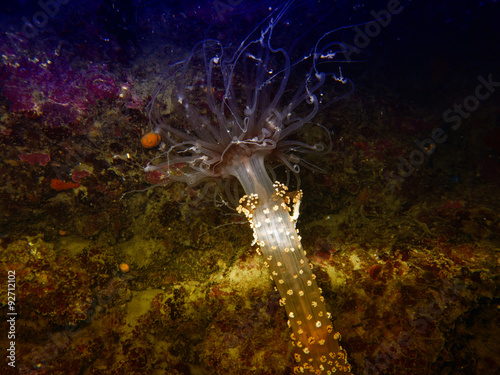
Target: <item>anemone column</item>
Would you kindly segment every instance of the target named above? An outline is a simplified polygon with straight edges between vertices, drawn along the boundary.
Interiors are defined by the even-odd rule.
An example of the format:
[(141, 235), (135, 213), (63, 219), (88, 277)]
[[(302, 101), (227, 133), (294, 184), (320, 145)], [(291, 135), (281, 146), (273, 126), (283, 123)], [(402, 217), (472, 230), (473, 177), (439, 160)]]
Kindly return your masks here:
[(265, 259), (265, 266), (270, 269), (272, 279), (281, 295), (280, 305), (285, 307), (288, 315), (288, 324), (293, 330), (291, 337), (296, 348), (295, 357), (297, 365), (294, 369), (295, 373), (310, 372), (318, 374), (349, 373), (350, 369), (345, 350), (339, 345), (340, 333), (334, 331), (320, 289), (317, 284), (305, 251), (302, 247), (298, 231), (295, 227), (302, 192), (289, 193), (285, 185), (278, 183), (273, 184), (266, 171), (264, 163), (264, 154), (257, 152), (250, 156), (236, 157), (226, 169), (240, 181), (246, 194), (240, 201), (239, 212), (244, 212), (254, 232), (254, 243), (260, 247), (258, 251)]

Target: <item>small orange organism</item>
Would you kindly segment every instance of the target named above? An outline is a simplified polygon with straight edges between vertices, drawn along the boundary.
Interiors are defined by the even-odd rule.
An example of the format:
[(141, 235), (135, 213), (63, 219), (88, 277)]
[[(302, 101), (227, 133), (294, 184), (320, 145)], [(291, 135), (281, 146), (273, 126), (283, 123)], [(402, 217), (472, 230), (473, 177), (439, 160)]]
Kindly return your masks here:
[(121, 263), (119, 267), (121, 271), (121, 272), (126, 273), (130, 271), (130, 267), (129, 265), (125, 263)]
[(147, 132), (141, 139), (141, 143), (144, 148), (152, 148), (158, 146), (161, 141), (161, 137), (158, 133), (152, 132)]

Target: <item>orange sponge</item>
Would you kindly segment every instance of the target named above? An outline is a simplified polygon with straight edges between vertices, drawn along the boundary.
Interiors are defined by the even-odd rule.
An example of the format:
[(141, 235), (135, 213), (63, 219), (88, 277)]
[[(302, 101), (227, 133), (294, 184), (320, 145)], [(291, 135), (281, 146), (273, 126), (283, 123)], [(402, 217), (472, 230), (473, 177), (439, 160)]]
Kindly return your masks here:
[(152, 132), (147, 132), (141, 139), (141, 143), (144, 148), (152, 148), (158, 146), (161, 141), (161, 137), (158, 133)]

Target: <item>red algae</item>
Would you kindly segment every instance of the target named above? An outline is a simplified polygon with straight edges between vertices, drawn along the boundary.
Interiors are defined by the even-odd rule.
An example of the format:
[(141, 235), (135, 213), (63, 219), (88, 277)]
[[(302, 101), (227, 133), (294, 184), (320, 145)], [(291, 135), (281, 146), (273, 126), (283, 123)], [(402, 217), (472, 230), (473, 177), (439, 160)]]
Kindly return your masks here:
[(58, 191), (62, 191), (74, 189), (79, 187), (80, 185), (79, 183), (73, 182), (65, 182), (61, 180), (57, 179), (52, 179), (51, 182), (51, 188)]
[(378, 264), (372, 266), (369, 271), (370, 277), (375, 280), (379, 279), (378, 278), (378, 276), (382, 270), (382, 266)]
[(19, 155), (19, 158), (24, 161), (28, 162), (30, 165), (34, 165), (38, 164), (43, 166), (47, 165), (50, 160), (51, 160), (50, 155), (51, 154), (37, 153), (32, 153), (28, 154), (23, 154)]
[(80, 170), (74, 170), (72, 173), (72, 178), (73, 182), (78, 183), (84, 178), (90, 175), (90, 173), (86, 171)]

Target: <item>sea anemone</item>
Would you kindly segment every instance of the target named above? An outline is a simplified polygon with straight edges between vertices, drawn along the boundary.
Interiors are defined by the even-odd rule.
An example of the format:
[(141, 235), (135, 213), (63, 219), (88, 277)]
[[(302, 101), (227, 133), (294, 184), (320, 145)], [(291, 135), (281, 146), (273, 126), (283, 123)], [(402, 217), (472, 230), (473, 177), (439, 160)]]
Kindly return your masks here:
[[(292, 62), (288, 50), (273, 45), (273, 32), (293, 3), (289, 1), (271, 13), (264, 23), (250, 34), (230, 53), (218, 40), (206, 39), (196, 45), (185, 60), (171, 66), (168, 75), (157, 90), (149, 107), (150, 120), (153, 132), (161, 135), (163, 152), (146, 166), (146, 172), (159, 171), (169, 176), (169, 180), (183, 181), (192, 186), (204, 181), (222, 182), (237, 179), (246, 193), (239, 201), (238, 212), (245, 214), (254, 233), (254, 244), (265, 258), (264, 265), (269, 269), (281, 296), (280, 303), (287, 311), (289, 327), (293, 330), (291, 337), (296, 349), (294, 373), (311, 372), (317, 374), (350, 373), (351, 367), (347, 360), (347, 354), (340, 344), (340, 333), (334, 331), (321, 291), (317, 284), (296, 228), (302, 191), (290, 192), (284, 184), (273, 182), (274, 172), (265, 165), (272, 159), (277, 160), (293, 173), (298, 174), (302, 160), (296, 152), (317, 152), (326, 150), (323, 144), (309, 144), (289, 138), (311, 121), (318, 111), (320, 104), (317, 93), (329, 76), (333, 77), (332, 83), (349, 84), (339, 71), (339, 76), (319, 70), (320, 61), (335, 58), (334, 47), (342, 48), (341, 44), (329, 43), (321, 50), (319, 46), (330, 33), (326, 33), (312, 50)], [(225, 193), (234, 197), (233, 191), (226, 184)]]
[[(268, 163), (278, 161), (297, 176), (301, 165), (315, 169), (319, 169), (301, 158), (297, 153), (326, 152), (329, 147), (321, 143), (309, 144), (289, 138), (311, 121), (318, 111), (320, 103), (317, 94), (329, 75), (334, 79), (329, 83), (350, 87), (346, 91), (351, 91), (350, 81), (343, 77), (340, 69), (333, 73), (318, 70), (319, 62), (335, 60), (332, 48), (345, 49), (340, 43), (328, 43), (321, 48), (321, 41), (331, 33), (326, 33), (315, 46), (292, 62), (286, 50), (272, 45), (273, 31), (294, 2), (290, 1), (270, 14), (265, 21), (266, 26), (262, 29), (257, 28), (245, 38), (236, 49), (225, 48), (219, 40), (205, 39), (194, 46), (187, 58), (170, 66), (166, 78), (159, 85), (148, 107), (152, 133), (161, 135), (163, 152), (148, 163), (145, 171), (160, 171), (170, 177), (167, 181), (182, 181), (193, 187), (201, 182), (215, 182), (220, 186), (234, 175), (231, 166), (239, 162), (239, 157), (250, 157), (254, 155)], [(328, 130), (316, 123), (325, 133), (325, 141), (329, 146), (330, 136)], [(225, 192), (231, 194), (226, 185)]]

